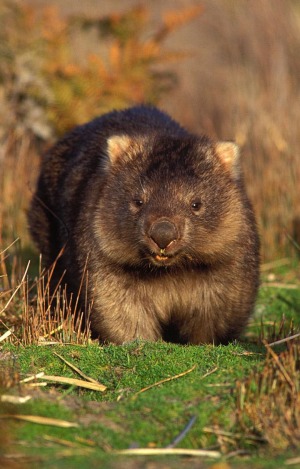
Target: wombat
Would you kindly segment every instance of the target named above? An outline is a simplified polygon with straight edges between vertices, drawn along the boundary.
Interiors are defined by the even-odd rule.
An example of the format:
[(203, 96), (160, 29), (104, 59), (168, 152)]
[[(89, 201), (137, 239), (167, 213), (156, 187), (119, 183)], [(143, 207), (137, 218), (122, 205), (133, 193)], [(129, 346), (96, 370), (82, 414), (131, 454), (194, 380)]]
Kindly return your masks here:
[(29, 211), (29, 222), (32, 235), (40, 250), (46, 267), (55, 263), (56, 279), (62, 278), (69, 292), (78, 297), (82, 308), (86, 293), (91, 307), (91, 330), (101, 343), (121, 344), (139, 338), (152, 341), (160, 339), (184, 344), (225, 343), (239, 337), (247, 323), (253, 307), (258, 287), (259, 267), (259, 243), (254, 215), (245, 191), (239, 160), (239, 149), (233, 142), (214, 142), (205, 136), (197, 136), (188, 132), (166, 114), (154, 107), (138, 106), (124, 110), (111, 112), (73, 130), (54, 146), (44, 157), (36, 192)]

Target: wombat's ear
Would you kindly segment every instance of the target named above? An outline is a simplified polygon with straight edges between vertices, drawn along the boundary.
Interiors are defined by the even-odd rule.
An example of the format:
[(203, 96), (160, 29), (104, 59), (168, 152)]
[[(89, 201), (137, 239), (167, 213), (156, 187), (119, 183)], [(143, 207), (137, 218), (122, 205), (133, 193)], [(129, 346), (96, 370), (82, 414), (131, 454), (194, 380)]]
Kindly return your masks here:
[(235, 143), (228, 141), (223, 142), (216, 142), (215, 147), (216, 154), (217, 154), (221, 161), (225, 166), (231, 173), (234, 179), (239, 179), (240, 175), (239, 153), (239, 147)]
[(107, 141), (107, 153), (111, 163), (113, 164), (121, 157), (126, 154), (128, 154), (128, 151), (132, 145), (132, 140), (129, 136), (125, 135), (115, 135), (110, 137)]

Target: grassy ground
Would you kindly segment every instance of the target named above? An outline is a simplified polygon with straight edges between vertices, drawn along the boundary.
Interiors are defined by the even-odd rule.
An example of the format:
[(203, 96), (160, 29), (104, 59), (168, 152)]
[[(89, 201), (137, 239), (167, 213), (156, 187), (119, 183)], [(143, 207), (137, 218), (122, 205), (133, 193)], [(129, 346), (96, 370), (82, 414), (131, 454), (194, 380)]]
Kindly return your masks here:
[[(270, 270), (267, 266), (257, 304), (255, 315), (242, 341), (225, 346), (182, 346), (166, 343), (133, 342), (127, 345), (99, 347), (95, 344), (84, 345), (26, 346), (10, 344), (3, 345), (0, 352), (2, 394), (12, 396), (30, 396), (30, 400), (22, 404), (1, 403), (1, 428), (6, 428), (0, 461), (6, 467), (26, 466), (31, 467), (52, 467), (164, 468), (187, 467), (228, 469), (233, 468), (277, 468), (293, 462), (299, 455), (295, 444), (300, 441), (299, 426), (299, 369), (298, 359), (300, 352), (299, 342), (291, 341), (272, 347), (281, 362), (285, 372), (292, 381), (292, 385), (284, 378), (273, 357), (262, 341), (271, 342), (299, 331), (300, 319), (300, 289), (290, 287), (300, 283), (296, 268)], [(194, 423), (175, 448), (200, 449), (220, 452), (220, 457), (214, 458), (183, 455), (150, 455), (144, 456), (115, 454), (119, 450), (134, 448), (167, 448), (195, 416)], [(48, 378), (37, 378), (26, 384), (20, 384), (20, 379), (41, 372), (48, 376), (66, 377), (86, 380), (70, 367), (71, 363), (87, 376), (106, 386), (105, 392), (93, 391), (76, 385), (51, 383)], [(75, 427), (65, 428), (56, 420), (49, 426), (49, 422), (27, 422), (20, 419), (20, 415), (53, 418), (72, 423)], [(294, 358), (291, 363), (285, 359), (292, 354)], [(47, 387), (36, 385), (48, 381)], [(288, 418), (293, 411), (293, 424)], [(288, 391), (293, 386), (293, 397)], [(279, 401), (285, 395), (284, 402)]]

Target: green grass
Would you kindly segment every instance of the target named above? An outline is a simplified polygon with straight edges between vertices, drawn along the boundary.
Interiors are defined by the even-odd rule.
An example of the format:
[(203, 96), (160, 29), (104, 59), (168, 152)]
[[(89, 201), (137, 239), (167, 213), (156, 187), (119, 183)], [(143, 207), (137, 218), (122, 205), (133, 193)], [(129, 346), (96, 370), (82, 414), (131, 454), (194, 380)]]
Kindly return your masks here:
[[(203, 427), (217, 424), (221, 429), (234, 426), (235, 398), (234, 389), (235, 381), (248, 375), (253, 367), (261, 364), (264, 357), (263, 347), (257, 347), (254, 355), (244, 355), (255, 347), (242, 344), (214, 347), (180, 346), (171, 344), (135, 342), (125, 346), (110, 346), (102, 348), (96, 346), (32, 347), (21, 348), (7, 347), (10, 351), (17, 353), (19, 364), (22, 374), (44, 372), (52, 375), (77, 377), (75, 373), (52, 352), (57, 352), (77, 366), (85, 373), (107, 386), (107, 392), (101, 393), (75, 388), (70, 393), (67, 386), (53, 386), (60, 390), (37, 395), (34, 400), (18, 409), (19, 413), (61, 418), (80, 423), (80, 429), (61, 429), (31, 424), (19, 424), (15, 435), (18, 440), (27, 441), (29, 454), (34, 453), (38, 444), (40, 454), (46, 457), (49, 451), (46, 447), (45, 434), (72, 441), (78, 436), (95, 441), (100, 446), (93, 451), (103, 457), (105, 448), (122, 449), (136, 443), (143, 448), (153, 444), (158, 447), (165, 447), (179, 434), (192, 416), (197, 415), (197, 421), (180, 446), (191, 448), (199, 448), (214, 445), (217, 438), (202, 431)], [(138, 395), (134, 395), (144, 387), (166, 378), (171, 377), (189, 369), (196, 364), (195, 369), (188, 374), (148, 390)], [(203, 379), (203, 375), (216, 368), (215, 372)], [(58, 451), (57, 444), (52, 451), (52, 458)], [(46, 468), (48, 461), (42, 460)]]
[[(134, 446), (164, 448), (181, 432), (192, 417), (196, 416), (195, 423), (177, 447), (196, 449), (216, 449), (224, 453), (222, 465), (228, 453), (242, 450), (247, 453), (247, 457), (237, 455), (227, 460), (224, 467), (251, 468), (272, 468), (285, 467), (285, 461), (300, 454), (298, 450), (287, 448), (281, 450), (247, 438), (254, 435), (251, 423), (242, 429), (237, 417), (238, 401), (237, 383), (244, 383), (254, 370), (262, 370), (265, 364), (266, 350), (258, 338), (261, 333), (261, 320), (267, 324), (264, 328), (264, 337), (270, 341), (278, 335), (284, 336), (289, 333), (290, 323), (294, 320), (294, 332), (299, 331), (300, 317), (300, 290), (261, 287), (255, 316), (242, 341), (225, 346), (183, 346), (161, 342), (149, 343), (138, 341), (122, 346), (100, 346), (93, 344), (86, 346), (16, 346), (7, 344), (0, 349), (0, 355), (8, 359), (1, 361), (10, 369), (11, 375), (17, 370), (21, 377), (43, 371), (48, 375), (53, 375), (80, 378), (54, 351), (79, 368), (82, 372), (108, 387), (104, 393), (68, 385), (48, 384), (46, 388), (25, 388), (16, 386), (2, 392), (32, 395), (32, 399), (23, 405), (2, 405), (1, 414), (16, 414), (33, 415), (63, 419), (78, 424), (78, 428), (63, 428), (7, 419), (0, 419), (10, 430), (10, 443), (2, 450), (9, 454), (22, 455), (24, 461), (29, 460), (29, 467), (74, 468), (139, 468), (148, 467), (175, 468), (196, 467), (207, 468), (216, 464), (214, 460), (171, 456), (115, 456), (114, 451)], [(191, 372), (137, 394), (143, 388), (189, 370), (195, 366)], [(274, 347), (277, 353), (286, 349), (286, 344)], [(286, 317), (284, 325), (280, 325), (282, 314)], [(221, 432), (231, 432), (228, 437)]]

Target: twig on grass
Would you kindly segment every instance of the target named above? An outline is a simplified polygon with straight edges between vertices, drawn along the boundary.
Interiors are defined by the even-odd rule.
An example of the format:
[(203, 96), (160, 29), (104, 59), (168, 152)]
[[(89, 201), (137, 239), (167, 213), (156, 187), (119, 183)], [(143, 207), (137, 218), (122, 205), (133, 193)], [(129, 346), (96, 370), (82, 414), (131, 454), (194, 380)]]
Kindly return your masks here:
[[(82, 442), (81, 442), (77, 440), (76, 442), (51, 436), (49, 435), (43, 435), (43, 439), (47, 441), (55, 443), (67, 447), (80, 449), (81, 448), (86, 449), (89, 451), (93, 451), (93, 449), (94, 448), (90, 447), (83, 446)], [(96, 446), (95, 442), (93, 446)], [(85, 445), (87, 444), (85, 443), (84, 443)], [(88, 445), (91, 446), (91, 444)]]
[[(191, 372), (195, 369), (197, 365), (195, 364), (193, 367), (186, 371), (174, 376), (167, 378), (164, 379), (158, 382), (152, 384), (142, 389), (136, 393), (135, 393), (133, 397), (137, 396), (137, 395), (150, 389), (166, 382), (182, 377)], [(214, 369), (206, 373), (202, 376), (201, 375), (200, 379), (203, 379), (216, 371), (217, 371), (218, 367), (215, 367)]]
[(166, 378), (158, 382), (152, 384), (142, 389), (134, 394), (134, 397), (152, 388), (169, 381), (182, 377), (191, 372), (195, 369), (197, 365), (195, 364), (193, 367), (186, 371), (178, 374), (174, 376)]
[(291, 336), (278, 340), (268, 344), (270, 348), (272, 346), (281, 344), (287, 342), (296, 338), (300, 336), (300, 333), (296, 333), (298, 334), (295, 334)]
[(235, 439), (239, 439), (237, 440), (243, 439), (252, 441), (256, 441), (264, 443), (267, 442), (265, 438), (252, 435), (248, 435), (240, 433), (234, 433), (226, 431), (220, 430), (216, 428), (203, 427), (202, 432), (213, 434), (217, 436), (222, 436), (229, 437)]
[(218, 367), (215, 367), (215, 368), (206, 373), (202, 376), (201, 375), (200, 379), (203, 379), (212, 374), (218, 370)]

